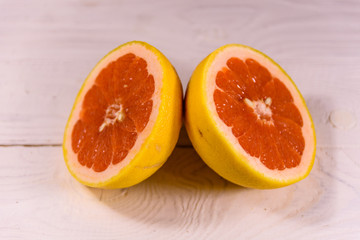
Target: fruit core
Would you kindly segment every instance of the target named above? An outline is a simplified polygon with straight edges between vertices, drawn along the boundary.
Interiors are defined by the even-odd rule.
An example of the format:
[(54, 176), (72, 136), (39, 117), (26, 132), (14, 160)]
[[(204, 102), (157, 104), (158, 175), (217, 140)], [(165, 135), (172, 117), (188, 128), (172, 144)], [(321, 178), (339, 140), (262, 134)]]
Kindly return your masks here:
[(270, 108), (271, 103), (271, 99), (269, 96), (265, 101), (261, 100), (256, 101), (252, 101), (246, 98), (245, 97), (244, 101), (248, 106), (252, 108), (255, 114), (259, 120), (263, 121), (263, 123), (269, 124), (273, 124), (272, 117), (271, 119), (272, 113), (272, 112)]
[(128, 53), (111, 62), (104, 68), (100, 72), (96, 78), (94, 83), (89, 89), (83, 98), (82, 107), (79, 117), (73, 128), (71, 138), (73, 151), (77, 156), (77, 160), (81, 165), (98, 172), (105, 171), (110, 165), (114, 165), (120, 162), (128, 155), (129, 151), (134, 145), (139, 135), (145, 128), (149, 120), (153, 106), (153, 102), (152, 98), (155, 90), (154, 76), (148, 73), (146, 60), (132, 53)]
[(242, 60), (236, 57), (232, 57), (227, 60), (226, 65), (217, 72), (215, 81), (216, 85), (213, 97), (218, 115), (223, 122), (229, 127), (241, 146), (249, 155), (258, 159), (263, 165), (272, 170), (282, 170), (299, 166), (305, 146), (305, 141), (302, 132), (303, 120), (299, 111), (290, 92), (282, 81), (275, 77), (263, 66), (253, 59), (249, 58)]
[(120, 122), (124, 120), (125, 116), (124, 112), (123, 111), (122, 105), (117, 104), (113, 104), (107, 107), (104, 121), (100, 127), (99, 128), (99, 132), (103, 131), (104, 128), (110, 124), (114, 124), (116, 121)]

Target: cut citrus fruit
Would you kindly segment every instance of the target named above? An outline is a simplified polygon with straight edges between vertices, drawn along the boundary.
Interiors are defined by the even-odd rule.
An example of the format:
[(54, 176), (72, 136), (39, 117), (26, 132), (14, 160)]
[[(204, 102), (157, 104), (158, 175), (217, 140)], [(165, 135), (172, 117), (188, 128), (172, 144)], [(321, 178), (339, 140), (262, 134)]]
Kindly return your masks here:
[(161, 167), (171, 153), (177, 141), (182, 121), (182, 89), (180, 81), (173, 67), (163, 54), (147, 43), (135, 41), (120, 46), (112, 51), (101, 60), (89, 74), (77, 96), (65, 130), (63, 148), (65, 162), (71, 174), (80, 182), (89, 186), (103, 188), (119, 188), (128, 187), (140, 182), (148, 177)]
[(237, 44), (230, 44), (222, 47), (213, 52), (198, 65), (193, 74), (189, 83), (186, 95), (185, 115), (185, 124), (192, 144), (201, 157), (213, 170), (226, 179), (242, 186), (262, 189), (282, 187), (298, 181), (306, 177), (312, 168), (315, 156), (315, 133), (313, 123), (303, 98), (293, 82), (283, 69), (267, 56), (252, 48)]

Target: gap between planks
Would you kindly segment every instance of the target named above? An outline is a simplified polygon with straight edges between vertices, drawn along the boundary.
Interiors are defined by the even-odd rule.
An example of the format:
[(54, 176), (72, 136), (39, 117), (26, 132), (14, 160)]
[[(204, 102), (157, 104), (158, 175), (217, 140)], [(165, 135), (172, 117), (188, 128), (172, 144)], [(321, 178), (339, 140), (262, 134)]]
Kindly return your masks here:
[(63, 145), (61, 144), (0, 144), (0, 147), (60, 147)]

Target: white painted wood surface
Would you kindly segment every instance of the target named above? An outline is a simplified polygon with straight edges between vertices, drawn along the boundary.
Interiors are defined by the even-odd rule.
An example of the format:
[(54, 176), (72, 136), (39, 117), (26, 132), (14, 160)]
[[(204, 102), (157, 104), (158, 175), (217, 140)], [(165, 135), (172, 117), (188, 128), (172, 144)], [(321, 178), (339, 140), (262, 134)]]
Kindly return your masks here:
[[(0, 1), (0, 239), (304, 239), (360, 239), (360, 163), (360, 109), (360, 1), (355, 1), (206, 1), (42, 1)], [(284, 67), (303, 93), (315, 122), (318, 142), (316, 165), (308, 178), (294, 185), (280, 189), (263, 191), (241, 188), (223, 180), (203, 164), (184, 135), (168, 162), (154, 176), (133, 188), (118, 190), (98, 190), (85, 187), (75, 181), (68, 173), (63, 162), (61, 147), (63, 130), (75, 96), (87, 74), (102, 56), (118, 45), (134, 39), (148, 42), (162, 51), (176, 67), (185, 89), (192, 71), (202, 58), (218, 47), (227, 43), (243, 43), (254, 47), (268, 54)], [(357, 123), (349, 129), (342, 129), (342, 121), (331, 124), (330, 113), (344, 109)]]

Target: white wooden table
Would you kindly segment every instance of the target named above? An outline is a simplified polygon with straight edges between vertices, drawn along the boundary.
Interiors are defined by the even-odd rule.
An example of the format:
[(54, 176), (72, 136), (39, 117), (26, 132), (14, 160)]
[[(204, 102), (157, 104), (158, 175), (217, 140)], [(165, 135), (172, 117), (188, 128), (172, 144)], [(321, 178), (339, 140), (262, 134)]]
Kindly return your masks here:
[[(186, 0), (178, 1), (102, 1), (98, 0), (64, 1), (30, 1), (0, 0), (0, 239), (360, 239), (360, 22), (360, 1), (249, 1), (215, 1), (211, 2)], [(164, 166), (154, 175), (143, 183), (127, 189), (113, 190), (92, 189), (81, 185), (72, 178), (64, 165), (61, 147), (63, 130), (77, 92), (87, 74), (101, 57), (119, 44), (135, 39), (148, 42), (162, 51), (176, 67), (185, 89), (194, 67), (210, 52), (227, 43), (240, 43), (252, 46), (270, 55), (292, 76), (305, 98), (315, 123), (318, 143), (315, 166), (308, 178), (291, 186), (274, 190), (257, 190), (238, 187), (220, 178), (202, 162), (183, 133), (177, 148)]]

